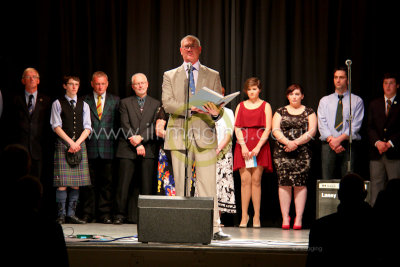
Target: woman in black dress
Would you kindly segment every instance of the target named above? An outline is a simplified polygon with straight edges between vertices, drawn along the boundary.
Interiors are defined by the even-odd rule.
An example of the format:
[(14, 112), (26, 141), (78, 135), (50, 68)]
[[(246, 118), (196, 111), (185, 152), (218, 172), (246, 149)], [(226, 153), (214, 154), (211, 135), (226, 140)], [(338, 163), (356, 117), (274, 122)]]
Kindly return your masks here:
[(272, 123), (272, 133), (276, 141), (276, 146), (273, 154), (274, 164), (278, 175), (279, 193), (279, 197), (282, 216), (282, 229), (290, 229), (290, 220), (289, 213), (292, 196), (292, 187), (294, 192), (294, 199), (296, 214), (293, 228), (298, 230), (302, 228), (302, 218), (307, 196), (306, 182), (311, 163), (311, 151), (308, 143), (315, 137), (317, 126), (317, 118), (315, 113), (312, 109), (301, 104), (304, 94), (302, 87), (297, 84), (291, 84), (286, 91), (286, 96), (289, 101), (289, 105), (279, 108), (274, 115)]

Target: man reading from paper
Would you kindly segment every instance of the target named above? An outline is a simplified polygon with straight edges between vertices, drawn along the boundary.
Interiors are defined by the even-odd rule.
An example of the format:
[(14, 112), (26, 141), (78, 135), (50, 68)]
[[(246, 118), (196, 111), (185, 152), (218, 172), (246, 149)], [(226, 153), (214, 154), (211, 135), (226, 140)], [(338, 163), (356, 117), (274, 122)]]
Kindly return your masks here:
[[(196, 161), (196, 191), (199, 197), (214, 197), (213, 240), (227, 240), (231, 237), (223, 233), (219, 227), (218, 221), (219, 219), (216, 192), (216, 157), (217, 139), (215, 127), (215, 121), (221, 118), (222, 112), (222, 108), (210, 102), (204, 105), (206, 112), (194, 107), (186, 109), (188, 87), (190, 88), (189, 97), (193, 96), (200, 88), (206, 87), (221, 94), (221, 84), (220, 77), (218, 72), (200, 64), (199, 59), (201, 52), (200, 40), (196, 36), (188, 35), (181, 40), (180, 52), (184, 61), (182, 65), (174, 69), (165, 72), (163, 77), (162, 92), (162, 100), (165, 111), (171, 115), (167, 127), (164, 148), (171, 151), (171, 155), (176, 189), (176, 195), (181, 196), (185, 195), (185, 131), (185, 114), (188, 121), (188, 141), (187, 139), (188, 166), (192, 166), (193, 162)], [(188, 178), (192, 175), (191, 168), (187, 172)]]

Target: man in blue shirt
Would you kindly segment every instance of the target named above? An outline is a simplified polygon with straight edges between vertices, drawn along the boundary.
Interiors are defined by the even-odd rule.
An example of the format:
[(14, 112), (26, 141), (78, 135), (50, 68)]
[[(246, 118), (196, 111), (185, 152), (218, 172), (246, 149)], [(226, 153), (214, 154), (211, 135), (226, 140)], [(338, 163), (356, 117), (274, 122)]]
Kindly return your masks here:
[[(359, 133), (361, 127), (364, 115), (364, 107), (363, 100), (358, 96), (351, 94), (351, 114), (352, 112), (351, 132), (349, 128), (350, 118), (350, 95), (348, 91), (348, 82), (347, 69), (344, 67), (335, 68), (334, 75), (334, 80), (335, 92), (322, 98), (319, 103), (318, 110), (318, 127), (320, 134), (320, 139), (322, 142), (321, 152), (322, 170), (322, 179), (328, 179), (341, 178), (348, 172), (354, 172), (354, 162), (356, 145), (352, 145), (351, 150), (351, 156), (350, 169), (348, 163), (350, 159), (349, 146), (349, 136), (352, 135), (353, 144), (362, 139)], [(340, 178), (335, 175), (337, 171), (340, 171)], [(336, 165), (340, 165), (340, 170), (336, 170)]]

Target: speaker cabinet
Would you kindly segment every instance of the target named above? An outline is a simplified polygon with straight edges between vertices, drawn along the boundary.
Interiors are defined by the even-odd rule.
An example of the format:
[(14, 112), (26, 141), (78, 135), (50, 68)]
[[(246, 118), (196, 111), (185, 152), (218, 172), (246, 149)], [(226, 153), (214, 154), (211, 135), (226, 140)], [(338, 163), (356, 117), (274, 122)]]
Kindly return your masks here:
[(212, 197), (182, 197), (139, 195), (138, 204), (138, 241), (143, 243), (152, 242), (181, 243), (198, 243), (207, 244), (211, 243), (213, 232), (213, 213), (214, 203)]
[[(316, 201), (317, 205), (316, 210), (316, 217), (317, 219), (330, 214), (335, 213), (340, 202), (338, 198), (338, 192), (340, 181), (340, 179), (333, 179), (331, 180), (317, 180), (317, 188), (316, 197), (317, 197)], [(367, 191), (367, 195), (365, 201), (370, 203), (370, 181), (365, 181), (364, 184)]]

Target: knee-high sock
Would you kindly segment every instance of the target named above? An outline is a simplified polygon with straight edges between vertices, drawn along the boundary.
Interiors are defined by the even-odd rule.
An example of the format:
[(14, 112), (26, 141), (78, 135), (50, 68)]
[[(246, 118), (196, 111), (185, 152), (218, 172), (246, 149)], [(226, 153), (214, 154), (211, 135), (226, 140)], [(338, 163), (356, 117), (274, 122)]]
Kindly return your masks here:
[(65, 190), (56, 190), (56, 200), (58, 208), (58, 216), (64, 215), (64, 216), (66, 215), (66, 211), (65, 207), (67, 196), (67, 191)]
[(77, 203), (77, 202), (79, 198), (79, 189), (71, 189), (68, 195), (69, 199), (68, 200), (68, 205), (67, 216), (74, 216), (75, 214)]

